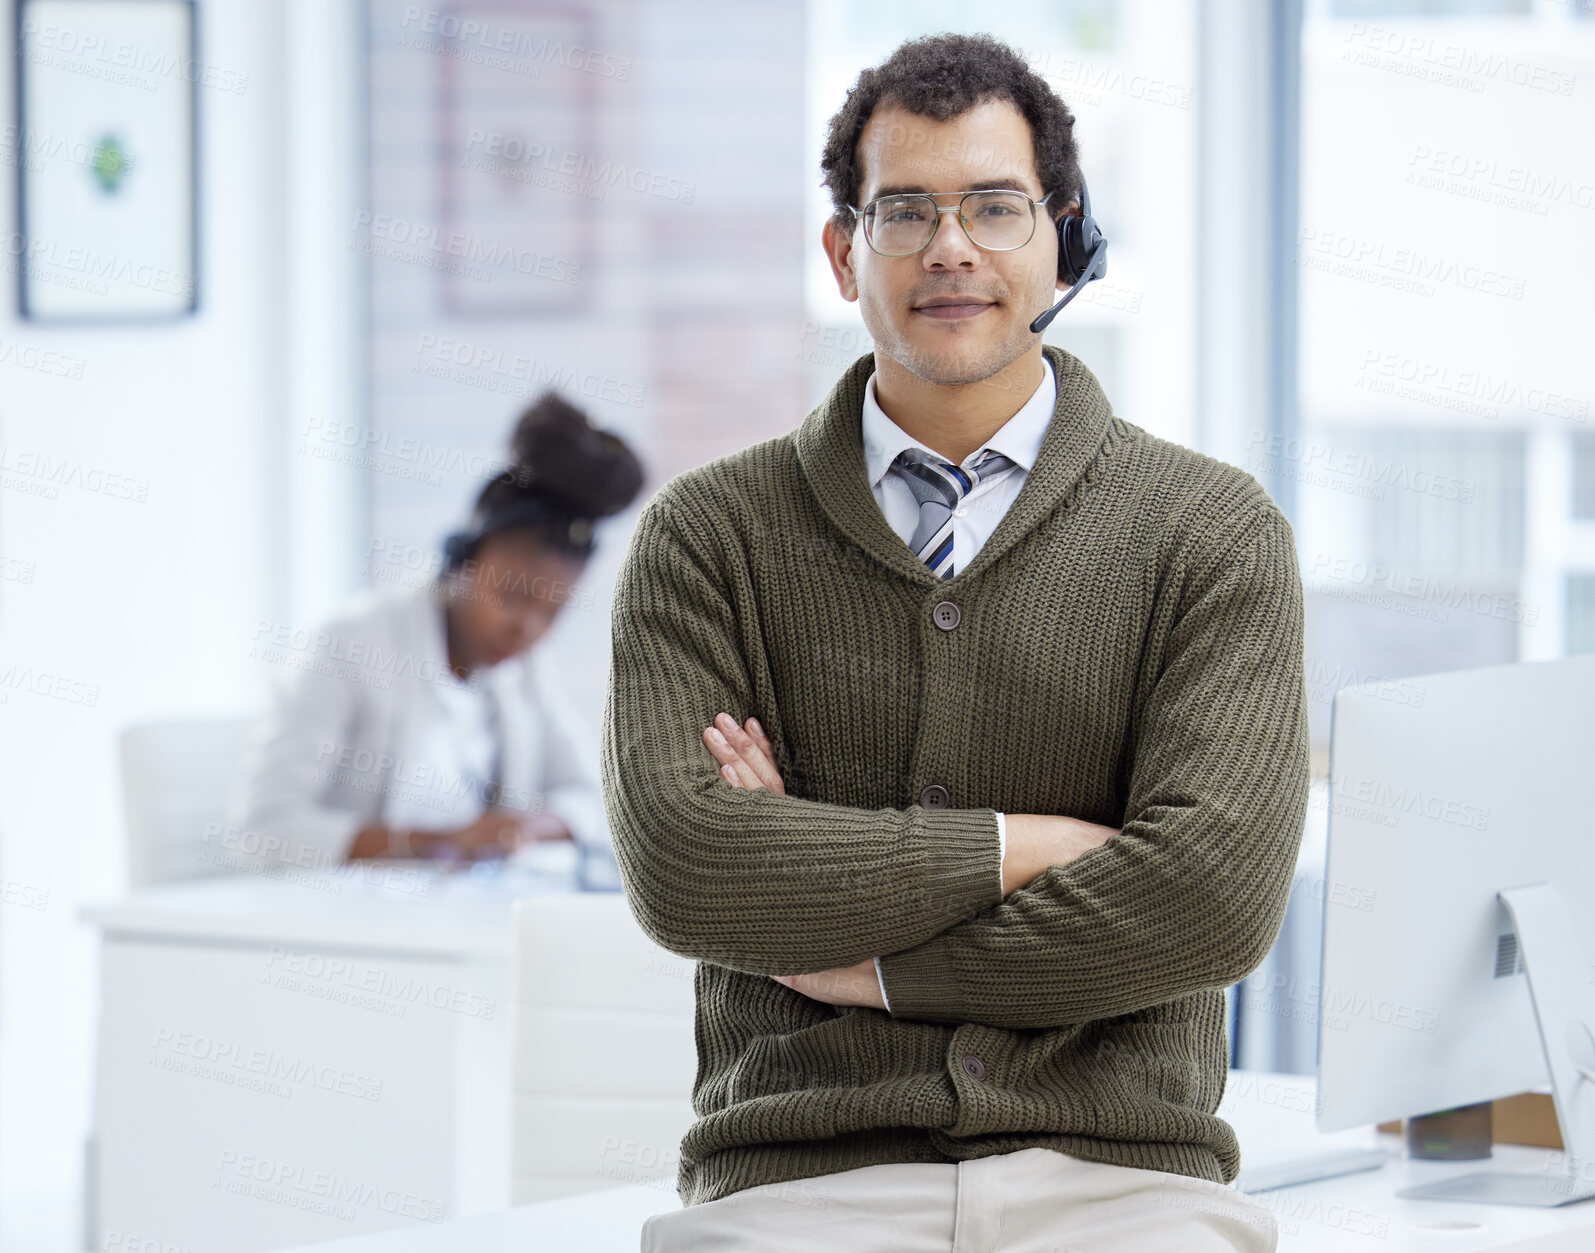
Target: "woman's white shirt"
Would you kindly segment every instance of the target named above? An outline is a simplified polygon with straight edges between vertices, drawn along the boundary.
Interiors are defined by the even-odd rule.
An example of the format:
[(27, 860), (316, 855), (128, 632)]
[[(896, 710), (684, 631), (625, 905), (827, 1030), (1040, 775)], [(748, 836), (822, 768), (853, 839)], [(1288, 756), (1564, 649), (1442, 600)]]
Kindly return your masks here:
[[(431, 768), (423, 771), (399, 769), (387, 793), (383, 819), (391, 827), (419, 830), (457, 829), (482, 816), (502, 780), (501, 732), (494, 688), (483, 671), (461, 681), (448, 666), (445, 614), (440, 605), (428, 618), (423, 636), (427, 649), (427, 673), (438, 676), (426, 684), (422, 699), (427, 707), (411, 724), (412, 743), (407, 747), (415, 763), (424, 763)], [(521, 659), (513, 658), (501, 664), (512, 665)]]
[[(432, 585), (412, 592), (364, 592), (347, 610), (322, 628), (281, 677), (270, 713), (257, 732), (244, 778), (231, 809), (232, 847), (244, 849), (259, 863), (321, 868), (341, 863), (358, 830), (375, 822), (435, 828), (462, 825), (480, 815), (490, 794), (501, 807), (556, 814), (568, 826), (597, 878), (615, 881), (614, 859), (598, 781), (597, 743), (540, 677), (532, 654), (515, 656), (462, 682), (448, 667), (441, 594)], [(497, 787), (485, 792), (482, 780), (496, 781)]]

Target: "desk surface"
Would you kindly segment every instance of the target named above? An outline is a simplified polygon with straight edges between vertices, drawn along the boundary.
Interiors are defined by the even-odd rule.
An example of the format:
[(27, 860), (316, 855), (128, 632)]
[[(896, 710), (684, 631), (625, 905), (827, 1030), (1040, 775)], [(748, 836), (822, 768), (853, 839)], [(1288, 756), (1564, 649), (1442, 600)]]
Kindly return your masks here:
[(571, 875), (524, 866), (485, 864), (452, 872), (426, 862), (364, 862), (329, 870), (290, 870), (269, 874), (237, 874), (192, 880), (142, 890), (120, 900), (87, 906), (81, 916), (110, 937), (187, 940), (191, 942), (293, 944), (343, 950), (417, 955), (448, 960), (507, 959), (511, 952), (512, 902), (523, 896), (573, 892)]
[[(1392, 1155), (1384, 1169), (1256, 1195), (1274, 1212), (1280, 1228), (1279, 1253), (1329, 1253), (1508, 1250), (1529, 1253), (1586, 1253), (1595, 1246), (1595, 1201), (1545, 1210), (1396, 1198), (1394, 1192), (1409, 1185), (1484, 1168), (1484, 1163), (1411, 1162), (1402, 1158), (1400, 1139), (1365, 1128), (1324, 1136), (1313, 1129), (1316, 1088), (1311, 1077), (1270, 1075), (1233, 1071), (1220, 1112), (1236, 1128), (1249, 1162), (1294, 1156), (1322, 1148), (1381, 1145)], [(579, 1248), (586, 1253), (637, 1253), (640, 1229), (647, 1218), (680, 1205), (672, 1186), (663, 1182), (604, 1190), (442, 1224), (415, 1227), (298, 1248), (287, 1253), (450, 1253), (464, 1247), (476, 1253), (532, 1253)], [(1544, 1171), (1550, 1156), (1546, 1150), (1497, 1145), (1495, 1168)]]

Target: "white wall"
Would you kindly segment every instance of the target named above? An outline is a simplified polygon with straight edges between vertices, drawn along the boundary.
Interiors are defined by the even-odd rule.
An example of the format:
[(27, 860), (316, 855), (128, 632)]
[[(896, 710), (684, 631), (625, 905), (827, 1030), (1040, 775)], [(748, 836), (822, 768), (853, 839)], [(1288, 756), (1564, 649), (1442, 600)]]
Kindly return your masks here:
[[(256, 624), (287, 607), (285, 342), (283, 7), (278, 0), (217, 0), (203, 5), (201, 61), (247, 77), (240, 92), (200, 90), (201, 312), (179, 322), (77, 329), (18, 321), (13, 274), (4, 275), (0, 342), (29, 350), (0, 356), (0, 439), (6, 476), (0, 491), (0, 878), (7, 886), (0, 932), (0, 1246), (67, 1248), (53, 1227), (44, 1243), (41, 1214), (61, 1211), (62, 1191), (76, 1188), (91, 1091), (91, 1044), (97, 970), (93, 932), (76, 920), (81, 902), (120, 892), (125, 876), (114, 736), (127, 721), (250, 707), (261, 699), (259, 668), (245, 657)], [(36, 348), (82, 359), (79, 381), (26, 366)], [(92, 470), (127, 477), (141, 500), (85, 489)], [(14, 161), (0, 170), (5, 232), (14, 231)], [(13, 58), (0, 58), (0, 95), (11, 101)], [(40, 457), (67, 467), (59, 479), (28, 470)]]

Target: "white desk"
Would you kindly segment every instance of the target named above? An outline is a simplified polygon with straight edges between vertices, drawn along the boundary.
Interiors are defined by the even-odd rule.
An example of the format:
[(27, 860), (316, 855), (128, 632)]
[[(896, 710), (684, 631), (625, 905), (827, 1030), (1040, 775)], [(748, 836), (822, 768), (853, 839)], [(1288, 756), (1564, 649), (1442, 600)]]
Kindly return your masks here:
[(1560, 1253), (1560, 1246), (1532, 1243), (1536, 1238), (1573, 1240), (1568, 1249), (1595, 1250), (1595, 1201), (1545, 1210), (1403, 1199), (1393, 1195), (1400, 1189), (1441, 1178), (1494, 1168), (1544, 1172), (1553, 1156), (1549, 1150), (1497, 1144), (1491, 1162), (1428, 1162), (1405, 1159), (1401, 1137), (1379, 1134), (1371, 1126), (1322, 1136), (1315, 1130), (1316, 1082), (1312, 1077), (1268, 1075), (1235, 1070), (1231, 1074), (1219, 1112), (1237, 1131), (1243, 1149), (1243, 1164), (1285, 1159), (1321, 1148), (1384, 1147), (1391, 1162), (1380, 1170), (1255, 1194), (1273, 1212), (1280, 1228), (1279, 1253), (1445, 1250), (1464, 1251), (1504, 1248)]
[(569, 875), (523, 871), (456, 875), (395, 863), (276, 878), (241, 874), (152, 889), (84, 912), (103, 934), (94, 1149), (88, 1193), (93, 1248), (173, 1248), (244, 1253), (371, 1231), (439, 1215), (450, 1218), (502, 1209), (509, 1201), (510, 912), (516, 896), (572, 890)]
[[(1220, 1113), (1238, 1129), (1244, 1153), (1259, 1159), (1325, 1147), (1383, 1145), (1392, 1153), (1392, 1164), (1381, 1170), (1260, 1194), (1280, 1225), (1279, 1253), (1358, 1253), (1363, 1250), (1402, 1253), (1511, 1249), (1523, 1253), (1586, 1253), (1595, 1248), (1595, 1201), (1549, 1211), (1397, 1199), (1393, 1192), (1412, 1183), (1480, 1168), (1480, 1163), (1420, 1163), (1401, 1160), (1399, 1138), (1379, 1135), (1371, 1128), (1318, 1137), (1312, 1126), (1315, 1086), (1311, 1079), (1233, 1072)], [(578, 1248), (583, 1253), (638, 1253), (640, 1229), (649, 1216), (679, 1207), (675, 1192), (649, 1185), (632, 1185), (449, 1223), (415, 1225), (399, 1231), (296, 1248), (287, 1253), (483, 1253), (557, 1253)], [(1546, 1151), (1497, 1145), (1500, 1165), (1535, 1170), (1546, 1164)]]

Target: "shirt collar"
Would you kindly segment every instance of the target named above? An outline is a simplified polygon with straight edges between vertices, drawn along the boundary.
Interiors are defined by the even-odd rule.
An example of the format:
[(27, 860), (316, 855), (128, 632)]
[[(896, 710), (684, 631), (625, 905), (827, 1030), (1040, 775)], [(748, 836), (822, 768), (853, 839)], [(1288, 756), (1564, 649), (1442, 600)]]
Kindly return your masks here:
[[(964, 466), (986, 449), (994, 449), (1009, 457), (1028, 473), (1036, 460), (1056, 403), (1056, 379), (1051, 362), (1044, 357), (1046, 364), (1041, 381), (1024, 405), (979, 449), (965, 459)], [(861, 412), (861, 431), (867, 476), (872, 489), (879, 484), (897, 457), (905, 448), (917, 447), (935, 455), (934, 451), (902, 430), (879, 406), (875, 390), (876, 375), (873, 370), (866, 381)]]
[[(902, 577), (932, 588), (942, 583), (892, 529), (875, 497), (868, 480), (861, 440), (861, 413), (866, 379), (874, 367), (874, 354), (864, 354), (854, 361), (790, 437), (804, 483), (817, 505), (847, 540)], [(1039, 450), (1018, 494), (972, 562), (954, 576), (955, 581), (977, 578), (1077, 489), (1094, 459), (1110, 455), (1109, 444), (1133, 438), (1138, 428), (1118, 421), (1096, 378), (1080, 360), (1056, 345), (1043, 344), (1043, 353), (1052, 367), (1058, 397)]]

